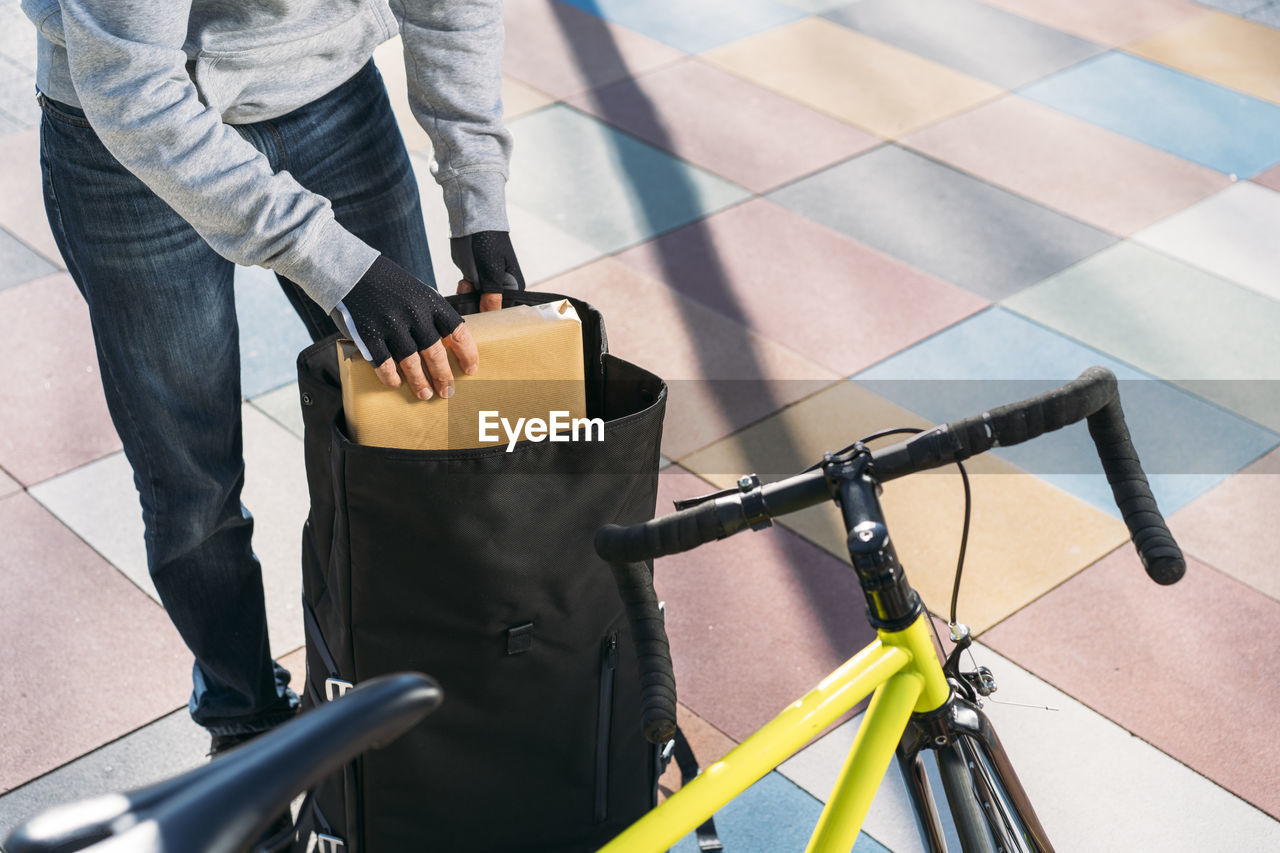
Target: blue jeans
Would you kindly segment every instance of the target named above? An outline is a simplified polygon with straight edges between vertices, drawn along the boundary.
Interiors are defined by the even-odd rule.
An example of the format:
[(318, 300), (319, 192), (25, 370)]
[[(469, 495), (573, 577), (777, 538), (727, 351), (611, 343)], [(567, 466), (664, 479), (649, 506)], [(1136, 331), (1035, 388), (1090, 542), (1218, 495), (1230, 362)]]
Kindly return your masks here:
[[(195, 657), (191, 717), (217, 735), (261, 731), (293, 715), (299, 700), (288, 688), (289, 675), (270, 656), (260, 563), (251, 549), (252, 517), (240, 502), (243, 479), (240, 368), (232, 263), (215, 253), (193, 229), (107, 152), (81, 110), (42, 98), (41, 155), (47, 216), (68, 270), (88, 304), (107, 404), (133, 471), (142, 506), (149, 571), (165, 609)], [(362, 71), (324, 97), (282, 117), (236, 128), (278, 170), (288, 170), (303, 186), (330, 199), (338, 222), (434, 287), (415, 176), (379, 74), (371, 61)], [(332, 320), (291, 282), (281, 279), (283, 289), (314, 339), (334, 331)]]

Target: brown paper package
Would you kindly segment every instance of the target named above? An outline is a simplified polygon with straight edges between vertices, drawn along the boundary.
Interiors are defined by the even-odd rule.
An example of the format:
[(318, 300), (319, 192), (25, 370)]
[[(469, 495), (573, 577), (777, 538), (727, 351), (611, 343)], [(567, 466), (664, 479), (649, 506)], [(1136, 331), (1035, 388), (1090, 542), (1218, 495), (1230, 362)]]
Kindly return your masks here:
[(451, 351), (448, 356), (455, 381), (455, 394), (446, 400), (437, 394), (427, 401), (416, 399), (404, 381), (396, 390), (383, 385), (351, 340), (338, 341), (342, 393), (348, 436), (358, 444), (407, 449), (436, 450), (507, 446), (509, 433), (490, 415), (490, 441), (480, 439), (480, 412), (495, 412), (514, 428), (519, 418), (551, 421), (553, 412), (568, 413), (561, 421), (586, 418), (584, 370), (581, 323), (568, 299), (537, 306), (521, 306), (466, 316), (467, 325), (479, 349), (480, 365), (476, 375), (465, 376)]

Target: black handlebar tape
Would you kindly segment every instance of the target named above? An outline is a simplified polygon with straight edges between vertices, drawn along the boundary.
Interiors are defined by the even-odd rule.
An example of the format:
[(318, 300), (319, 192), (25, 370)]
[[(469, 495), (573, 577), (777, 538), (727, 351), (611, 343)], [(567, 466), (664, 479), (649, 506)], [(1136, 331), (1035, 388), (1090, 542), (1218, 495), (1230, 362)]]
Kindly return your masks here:
[(1089, 431), (1096, 446), (1115, 499), (1144, 567), (1151, 578), (1159, 584), (1168, 585), (1180, 580), (1185, 572), (1185, 559), (1159, 510), (1130, 438), (1119, 400), (1116, 396), (1109, 404), (1088, 418)]
[(876, 453), (876, 474), (883, 480), (969, 458), (993, 447), (1018, 444), (1085, 418), (1116, 501), (1147, 573), (1156, 583), (1172, 584), (1183, 576), (1186, 562), (1158, 509), (1126, 427), (1114, 373), (1102, 367), (1090, 367), (1074, 381), (1040, 395), (922, 433), (908, 441)]
[(1027, 441), (1084, 419), (1117, 398), (1116, 379), (1108, 369), (1092, 366), (1071, 382), (1026, 400), (996, 408), (977, 416), (952, 423), (947, 426), (959, 448), (956, 458), (961, 460), (996, 446), (1009, 446)]
[(664, 744), (676, 734), (676, 688), (668, 640), (665, 631), (664, 621), (653, 586), (651, 571), (644, 562), (615, 563), (611, 567), (632, 628), (636, 648), (642, 692), (642, 726), (645, 737), (650, 743)]
[[(721, 507), (726, 505), (723, 499), (698, 505), (660, 518), (625, 527), (611, 524), (600, 528), (595, 535), (595, 549), (603, 559), (612, 562), (635, 562), (690, 550), (702, 544), (724, 537), (737, 530), (727, 529)], [(737, 513), (741, 515), (741, 507), (735, 503)]]

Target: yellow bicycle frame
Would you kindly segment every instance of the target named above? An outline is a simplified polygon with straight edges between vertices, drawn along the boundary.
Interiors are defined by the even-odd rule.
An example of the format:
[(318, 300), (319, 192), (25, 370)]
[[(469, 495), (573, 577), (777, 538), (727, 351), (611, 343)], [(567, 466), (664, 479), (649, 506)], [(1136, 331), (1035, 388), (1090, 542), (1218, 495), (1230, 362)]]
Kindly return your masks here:
[(698, 777), (601, 848), (600, 853), (662, 853), (794, 753), (869, 694), (874, 693), (855, 740), (806, 849), (806, 853), (849, 853), (912, 713), (933, 711), (946, 703), (950, 690), (931, 639), (927, 614), (923, 614), (909, 627), (898, 632), (878, 631), (878, 638), (717, 762), (704, 770)]

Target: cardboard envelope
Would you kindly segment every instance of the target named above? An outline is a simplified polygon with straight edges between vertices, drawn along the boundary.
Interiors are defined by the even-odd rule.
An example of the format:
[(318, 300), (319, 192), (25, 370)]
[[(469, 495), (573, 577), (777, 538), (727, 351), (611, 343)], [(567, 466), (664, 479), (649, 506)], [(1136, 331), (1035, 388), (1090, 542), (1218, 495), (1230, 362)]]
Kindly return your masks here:
[[(383, 385), (351, 340), (338, 341), (340, 376), (348, 437), (355, 443), (385, 447), (434, 450), (507, 446), (517, 424), (531, 425), (533, 419), (567, 430), (574, 419), (586, 419), (583, 349), (579, 316), (567, 299), (536, 306), (520, 306), (466, 316), (467, 325), (479, 349), (480, 363), (477, 374), (466, 376), (450, 351), (449, 358), (455, 381), (455, 394), (448, 400), (437, 395), (426, 401), (415, 398), (404, 381), (396, 390)], [(488, 423), (487, 440), (482, 433), (482, 423)], [(519, 434), (518, 441), (538, 434)]]

